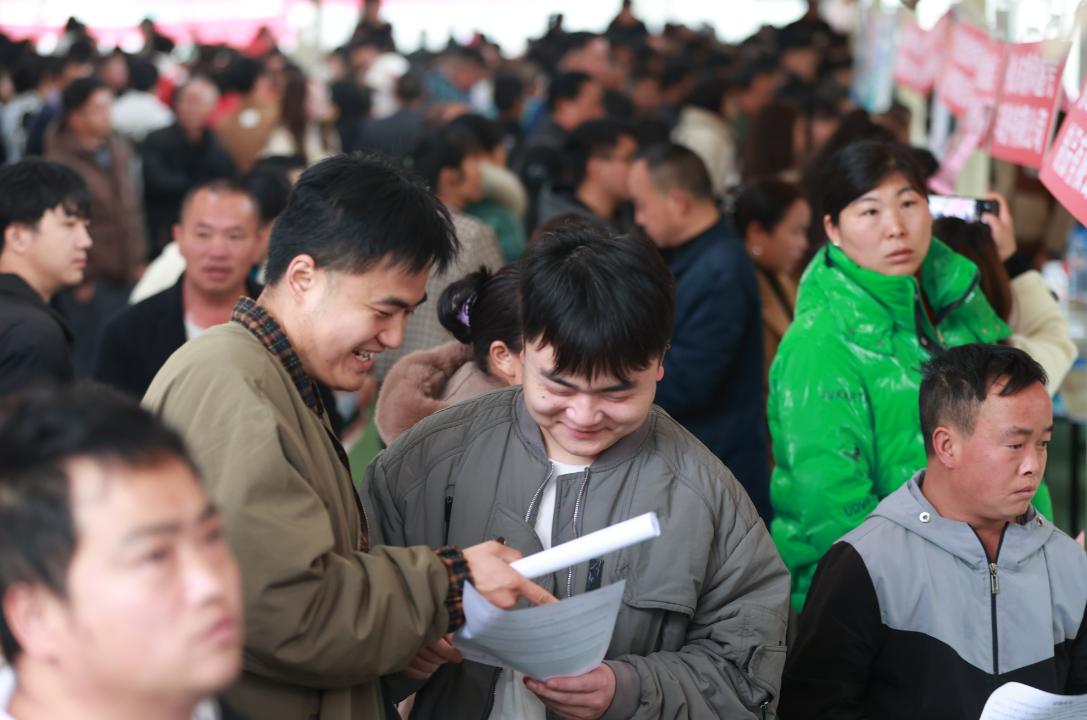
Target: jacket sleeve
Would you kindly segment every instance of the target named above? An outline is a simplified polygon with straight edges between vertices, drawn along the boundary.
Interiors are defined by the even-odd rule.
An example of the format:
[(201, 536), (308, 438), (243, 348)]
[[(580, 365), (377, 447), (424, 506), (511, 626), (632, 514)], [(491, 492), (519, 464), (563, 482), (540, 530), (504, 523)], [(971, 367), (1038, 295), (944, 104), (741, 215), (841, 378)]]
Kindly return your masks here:
[(878, 600), (871, 580), (863, 561), (851, 544), (840, 542), (832, 547), (819, 565), (785, 667), (779, 713), (782, 720), (860, 720), (865, 717), (863, 702), (868, 690), (871, 668), (883, 642), (886, 630), (882, 624)]
[(1055, 394), (1072, 366), (1077, 354), (1076, 346), (1070, 336), (1069, 323), (1041, 274), (1031, 269), (1011, 280), (1013, 303), (1009, 323), (1013, 333), (1007, 341), (1009, 345), (1024, 350), (1045, 369), (1047, 376), (1047, 389), (1051, 395)]
[[(143, 403), (183, 434), (196, 456), (210, 492), (224, 518), (230, 544), (242, 569), (246, 622), (246, 670), (270, 680), (318, 688), (341, 688), (365, 682), (404, 668), (420, 647), (436, 640), (448, 629), (449, 615), (444, 602), (450, 590), (450, 575), (441, 559), (430, 549), (374, 547), (368, 552), (336, 553), (329, 513), (339, 511), (328, 507), (307, 478), (303, 460), (309, 451), (291, 423), (280, 416), (258, 386), (204, 362), (165, 380), (160, 374)], [(169, 363), (162, 373), (173, 371)]]
[(752, 352), (753, 348), (743, 346), (746, 322), (752, 317), (758, 318), (760, 312), (751, 306), (755, 299), (749, 295), (735, 268), (723, 276), (715, 273), (713, 277), (704, 279), (697, 291), (681, 301), (689, 311), (678, 315), (672, 342), (664, 357), (664, 376), (658, 384), (655, 402), (672, 415), (682, 417), (702, 410), (714, 401), (715, 393), (708, 390), (728, 381), (727, 372), (739, 352)]
[[(789, 579), (763, 523), (751, 507), (749, 520), (720, 533), (715, 544), (712, 570), (707, 576), (688, 629), (685, 645), (676, 652), (656, 652), (646, 656), (625, 655), (607, 662), (616, 674), (616, 695), (604, 719), (632, 718), (646, 720), (653, 718), (753, 718), (773, 717), (786, 653), (785, 640)], [(736, 515), (735, 508), (722, 510)]]
[(0, 377), (3, 381), (0, 385), (13, 390), (25, 388), (40, 383), (67, 383), (73, 380), (73, 369), (68, 347), (62, 338), (59, 329), (55, 332), (44, 331), (33, 321), (17, 321), (0, 333)]
[(854, 370), (849, 348), (843, 342), (812, 342), (810, 337), (787, 336), (771, 369), (768, 411), (775, 465), (771, 481), (771, 498), (775, 515), (772, 525), (773, 538), (793, 579), (793, 609), (799, 613), (816, 564), (833, 543), (862, 522), (878, 503), (874, 474), (873, 412), (865, 383)]

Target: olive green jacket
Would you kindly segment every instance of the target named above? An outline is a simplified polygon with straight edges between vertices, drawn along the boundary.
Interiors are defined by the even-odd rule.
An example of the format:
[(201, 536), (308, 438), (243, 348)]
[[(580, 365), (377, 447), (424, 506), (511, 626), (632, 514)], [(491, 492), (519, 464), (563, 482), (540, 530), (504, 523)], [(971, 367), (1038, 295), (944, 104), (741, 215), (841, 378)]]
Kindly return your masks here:
[(321, 720), (376, 720), (382, 717), (378, 678), (404, 668), (422, 644), (433, 642), (447, 630), (449, 616), (444, 603), (450, 587), (449, 572), (436, 554), (424, 548), (373, 548), (364, 553), (364, 521), (348, 468), (339, 460), (329, 424), (307, 406), (280, 361), (243, 326), (232, 323), (213, 328), (180, 348), (161, 369), (144, 398), (144, 405), (182, 433), (202, 472), (209, 492), (224, 517), (228, 539), (242, 569), (246, 634), (243, 677), (225, 695), (232, 707), (253, 720), (304, 720), (319, 711)]

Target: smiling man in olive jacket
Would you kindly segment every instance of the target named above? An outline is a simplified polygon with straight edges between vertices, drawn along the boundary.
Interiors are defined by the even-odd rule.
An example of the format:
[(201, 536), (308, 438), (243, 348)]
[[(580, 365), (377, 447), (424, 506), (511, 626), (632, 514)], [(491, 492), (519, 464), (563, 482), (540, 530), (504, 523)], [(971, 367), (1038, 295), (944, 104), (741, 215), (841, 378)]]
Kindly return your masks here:
[(338, 156), (308, 169), (297, 185), (269, 240), (267, 284), (259, 299), (241, 298), (235, 307), (232, 322), (213, 327), (178, 350), (159, 371), (143, 403), (181, 431), (207, 481), (208, 490), (223, 515), (228, 539), (242, 570), (246, 628), (243, 676), (226, 694), (229, 704), (253, 720), (375, 720), (383, 716), (378, 677), (404, 668), (420, 648), (462, 625), (461, 588), (467, 579), (499, 606), (509, 607), (521, 596), (540, 603), (551, 597), (508, 567), (519, 554), (496, 543), (442, 549), (369, 547), (366, 516), (353, 486), (346, 453), (333, 433), (315, 383), (342, 390), (358, 390), (372, 366), (373, 354), (401, 343), (406, 315), (422, 302), (429, 267), (443, 267), (457, 250), (447, 213), (431, 192), (404, 173), (374, 159)]

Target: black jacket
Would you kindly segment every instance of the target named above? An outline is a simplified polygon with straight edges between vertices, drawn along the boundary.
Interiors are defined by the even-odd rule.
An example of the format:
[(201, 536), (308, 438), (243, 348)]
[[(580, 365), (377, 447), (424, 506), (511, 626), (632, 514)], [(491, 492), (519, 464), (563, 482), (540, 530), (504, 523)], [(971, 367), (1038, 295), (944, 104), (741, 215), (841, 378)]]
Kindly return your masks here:
[(62, 318), (20, 277), (14, 274), (0, 274), (0, 397), (37, 384), (71, 382), (73, 373), (70, 349), (72, 334)]
[(150, 236), (156, 249), (163, 247), (169, 240), (170, 228), (178, 219), (181, 202), (188, 191), (199, 184), (215, 179), (233, 177), (236, 172), (234, 161), (213, 132), (207, 129), (198, 143), (190, 143), (179, 126), (175, 124), (148, 134), (141, 148), (143, 167), (145, 204)]
[[(99, 342), (93, 375), (94, 379), (112, 386), (137, 398), (142, 399), (155, 376), (171, 355), (187, 341), (182, 293), (184, 274), (173, 286), (121, 311), (106, 324)], [(324, 385), (319, 383), (320, 393), (334, 431), (339, 435), (345, 427), (345, 422), (338, 410), (333, 393)], [(246, 281), (246, 293), (251, 298), (258, 298), (263, 287), (250, 280)]]
[(657, 387), (656, 402), (705, 445), (736, 475), (768, 526), (772, 512), (769, 499), (769, 473), (763, 397), (763, 330), (760, 300), (754, 266), (739, 237), (723, 219), (682, 246), (667, 249), (662, 253), (676, 280), (676, 316), (671, 345), (664, 359), (665, 376)]
[[(175, 285), (121, 311), (106, 324), (100, 340), (93, 374), (94, 378), (141, 399), (158, 371), (170, 356), (187, 341), (182, 296), (183, 274)], [(261, 287), (247, 280), (247, 292), (250, 297), (258, 297)]]

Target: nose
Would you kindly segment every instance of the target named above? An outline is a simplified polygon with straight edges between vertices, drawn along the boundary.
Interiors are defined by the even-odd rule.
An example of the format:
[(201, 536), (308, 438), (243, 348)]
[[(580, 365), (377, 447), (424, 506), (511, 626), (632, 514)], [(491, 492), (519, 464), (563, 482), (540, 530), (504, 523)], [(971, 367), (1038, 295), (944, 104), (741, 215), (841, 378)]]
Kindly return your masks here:
[(904, 219), (899, 208), (892, 208), (887, 214), (887, 222), (886, 229), (889, 237), (900, 237), (905, 235), (905, 226)]
[(590, 393), (577, 393), (566, 408), (566, 414), (571, 423), (581, 428), (590, 428), (595, 426), (598, 414), (595, 399)]
[(1041, 447), (1034, 445), (1029, 448), (1024, 454), (1020, 467), (1020, 473), (1025, 476), (1040, 478), (1044, 473), (1046, 462), (1046, 451)]
[(81, 249), (85, 249), (89, 248), (93, 245), (93, 241), (90, 235), (86, 224), (80, 223), (78, 231), (79, 235), (77, 242), (77, 247)]
[(402, 313), (386, 321), (386, 325), (378, 334), (377, 338), (384, 348), (394, 349), (400, 347), (403, 341), (408, 314)]
[(196, 606), (215, 600), (223, 596), (225, 590), (226, 576), (225, 568), (227, 563), (231, 562), (225, 543), (211, 546), (200, 545), (185, 553), (184, 578), (184, 586), (186, 597), (190, 605)]

